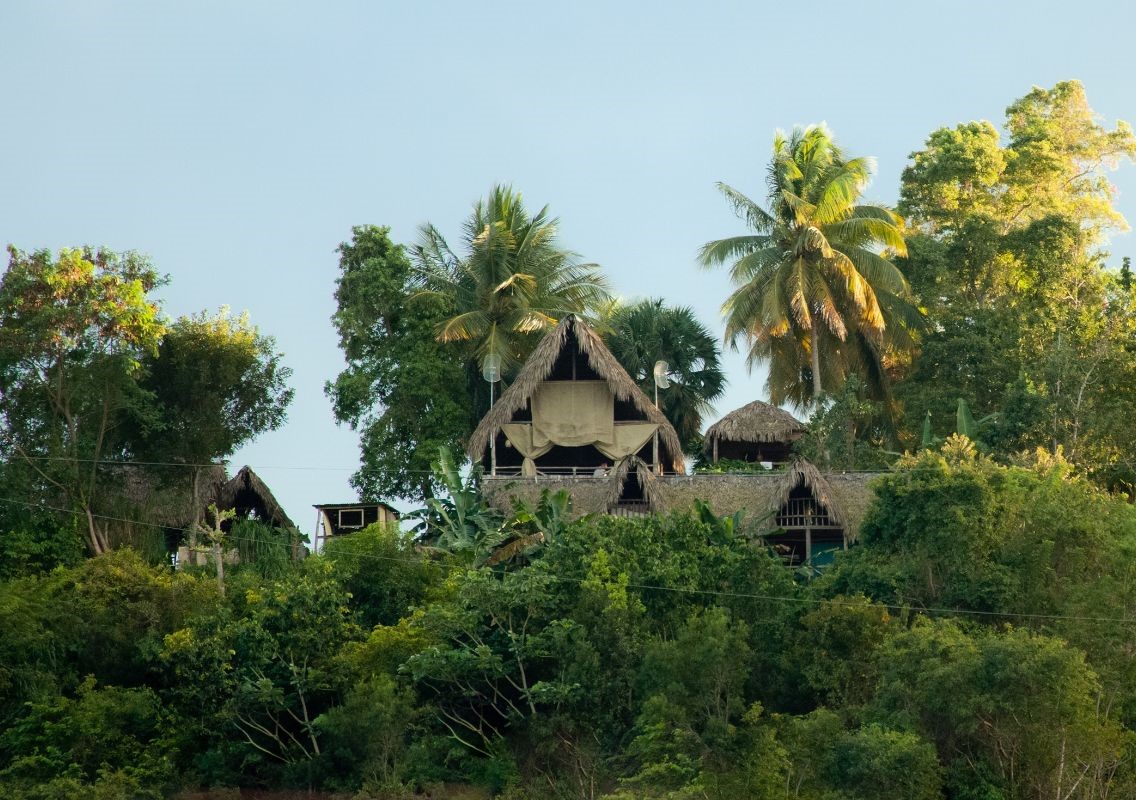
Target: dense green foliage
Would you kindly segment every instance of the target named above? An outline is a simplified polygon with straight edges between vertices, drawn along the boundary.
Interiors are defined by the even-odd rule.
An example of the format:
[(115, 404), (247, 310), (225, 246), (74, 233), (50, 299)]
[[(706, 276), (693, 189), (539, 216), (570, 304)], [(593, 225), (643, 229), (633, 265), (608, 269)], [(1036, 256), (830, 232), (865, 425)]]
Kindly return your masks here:
[(292, 786), (400, 797), (445, 784), (471, 784), (512, 797), (845, 799), (1123, 797), (1135, 789), (1136, 635), (1125, 613), (1135, 602), (1136, 512), (1049, 459), (1007, 468), (950, 441), (944, 450), (907, 458), (881, 480), (859, 544), (819, 578), (805, 582), (762, 546), (744, 519), (719, 520), (706, 510), (637, 519), (588, 518), (568, 523), (553, 498), (484, 526), (487, 531), (520, 527), (543, 534), (521, 559), (470, 558), (463, 546), (421, 548), (395, 529), (376, 526), (332, 542), (326, 552), (268, 575), (254, 564), (234, 567), (223, 599), (209, 574), (149, 566), (129, 551), (113, 552), (68, 568), (0, 583), (0, 785), (10, 797), (44, 797), (97, 791), (107, 798), (157, 796), (177, 785)]
[(1112, 205), (1113, 189), (1103, 170), (1136, 156), (1136, 137), (1125, 122), (1107, 130), (1088, 105), (1083, 87), (1075, 81), (1033, 91), (1007, 108), (1004, 139), (991, 122), (970, 123), (934, 131), (903, 174), (899, 209), (910, 225), (908, 257), (902, 266), (933, 323), (906, 377), (895, 387), (911, 446), (928, 411), (938, 436), (951, 431), (958, 397), (968, 401), (976, 417), (999, 412), (999, 422), (983, 438), (995, 453), (1004, 456), (1039, 446), (1063, 453), (1109, 486), (1129, 488), (1135, 477), (1131, 420), (1136, 376), (1132, 352), (1136, 313), (1130, 282), (1105, 269), (1104, 234), (1126, 224)]
[[(100, 510), (121, 505), (129, 490), (127, 474), (108, 465), (138, 459), (168, 462), (177, 469), (147, 476), (149, 483), (177, 482), (196, 497), (198, 467), (227, 456), (260, 433), (282, 425), (293, 392), (285, 386), (291, 371), (282, 365), (272, 339), (261, 335), (244, 317), (200, 315), (169, 321), (149, 293), (165, 282), (146, 259), (135, 253), (67, 249), (54, 256), (46, 250), (27, 254), (10, 247), (9, 265), (0, 284), (0, 481), (12, 497), (0, 511), (5, 539), (16, 558), (46, 564), (68, 562), (73, 539), (57, 524), (36, 519), (41, 510), (72, 512), (90, 553), (103, 553), (116, 545)], [(40, 532), (34, 545), (26, 534)], [(0, 569), (10, 557), (5, 547)]]
[(715, 339), (689, 308), (668, 306), (662, 300), (656, 299), (616, 306), (604, 319), (605, 341), (614, 356), (649, 398), (655, 394), (654, 367), (659, 360), (667, 362), (670, 387), (659, 392), (659, 406), (675, 428), (687, 452), (695, 452), (700, 449), (704, 421), (712, 409), (711, 403), (724, 392), (726, 380), (720, 365), (720, 351)]
[(333, 319), (348, 366), (326, 387), (337, 421), (346, 422), (361, 433), (361, 467), (351, 480), (363, 498), (378, 499), (401, 497), (420, 499), (433, 495), (429, 461), (441, 446), (459, 450), (459, 442), (471, 432), (474, 421), (469, 402), (470, 386), (461, 354), (435, 341), (435, 328), (445, 318), (449, 304), (436, 297), (416, 297), (418, 278), (403, 247), (392, 242), (385, 227), (361, 226), (354, 228), (351, 242), (340, 244), (340, 270), (336, 292), (337, 310)]
[[(1136, 308), (1130, 267), (1109, 273), (1103, 235), (1120, 224), (1101, 167), (1136, 154), (1136, 138), (1124, 123), (1105, 129), (1074, 82), (1034, 91), (1008, 108), (1005, 139), (987, 122), (934, 131), (904, 173), (899, 212), (860, 204), (868, 163), (843, 157), (823, 128), (808, 128), (776, 143), (768, 210), (723, 187), (755, 233), (706, 245), (705, 262), (733, 262), (737, 290), (727, 305), (731, 335), (750, 336), (751, 357), (772, 360), (772, 397), (816, 407), (798, 450), (825, 470), (883, 469), (857, 543), (822, 572), (792, 572), (764, 542), (770, 520), (719, 516), (705, 502), (663, 516), (574, 518), (571, 494), (552, 490), (503, 512), (481, 494), (478, 474), (455, 459), (485, 390), (476, 368), (497, 358), (507, 375), (563, 313), (596, 313), (615, 355), (647, 389), (654, 360), (668, 360), (680, 389), (660, 399), (689, 444), (721, 382), (716, 348), (688, 312), (650, 300), (604, 315), (604, 279), (557, 244), (547, 212), (529, 215), (514, 192), (497, 188), (467, 222), (460, 256), (430, 227), (410, 256), (382, 228), (359, 227), (342, 247), (335, 321), (348, 366), (328, 388), (337, 418), (362, 432), (363, 465), (353, 481), (362, 494), (422, 498), (414, 532), (379, 525), (332, 540), (321, 553), (297, 560), (295, 534), (243, 519), (226, 534), (240, 553), (221, 591), (213, 571), (113, 545), (96, 510), (126, 497), (129, 481), (167, 481), (121, 463), (147, 456), (181, 468), (215, 460), (281, 421), (291, 394), (273, 341), (229, 313), (167, 321), (148, 295), (163, 280), (142, 256), (85, 251), (12, 253), (0, 300), (0, 794), (17, 800), (158, 798), (196, 787), (294, 788), (368, 798), (443, 797), (456, 788), (505, 798), (843, 800), (1100, 800), (1136, 795), (1136, 512), (1120, 489), (1133, 493)], [(197, 470), (177, 472), (184, 496)]]
[(907, 254), (900, 217), (886, 207), (858, 202), (870, 178), (871, 159), (845, 157), (825, 126), (812, 126), (775, 137), (768, 173), (768, 208), (764, 208), (728, 184), (719, 184), (720, 190), (753, 232), (706, 243), (700, 254), (703, 265), (729, 264), (735, 290), (723, 304), (727, 341), (746, 340), (749, 363), (766, 362), (769, 370), (767, 385), (772, 403), (792, 402), (801, 407), (820, 405), (825, 392), (840, 388), (849, 373), (865, 376), (882, 397), (887, 395), (885, 360), (912, 346), (909, 329), (921, 323), (916, 309), (911, 305), (908, 283), (890, 257)]

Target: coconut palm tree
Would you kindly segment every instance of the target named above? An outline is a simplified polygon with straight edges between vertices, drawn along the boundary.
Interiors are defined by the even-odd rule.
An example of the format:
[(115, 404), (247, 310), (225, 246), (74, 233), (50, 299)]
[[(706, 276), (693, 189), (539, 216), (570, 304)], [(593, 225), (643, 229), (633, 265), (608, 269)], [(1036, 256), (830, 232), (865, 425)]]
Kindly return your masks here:
[(578, 255), (560, 246), (556, 240), (557, 220), (549, 216), (547, 206), (531, 216), (524, 207), (521, 194), (506, 186), (493, 186), (487, 200), (477, 202), (463, 227), (461, 256), (453, 251), (433, 224), (422, 227), (419, 242), (412, 251), (420, 269), (423, 294), (438, 295), (450, 304), (450, 314), (436, 327), (439, 341), (465, 343), (479, 367), (494, 359), (506, 376), (519, 367), (542, 334), (569, 313), (585, 314), (608, 298), (607, 283), (596, 265), (580, 263)]
[(674, 427), (688, 452), (697, 451), (704, 415), (712, 410), (711, 402), (722, 394), (726, 381), (719, 362), (720, 351), (716, 340), (688, 307), (666, 306), (659, 298), (608, 309), (604, 318), (605, 341), (613, 355), (649, 397), (654, 397), (653, 368), (657, 361), (664, 360), (669, 366), (670, 387), (659, 392), (660, 408)]
[(802, 408), (820, 402), (826, 388), (836, 389), (850, 371), (864, 372), (870, 386), (886, 380), (886, 363), (891, 351), (910, 345), (909, 329), (920, 321), (919, 311), (911, 304), (908, 283), (889, 257), (906, 254), (901, 219), (887, 207), (858, 203), (869, 180), (873, 161), (866, 158), (846, 159), (825, 126), (816, 125), (776, 134), (768, 174), (768, 210), (727, 184), (717, 186), (753, 232), (706, 243), (699, 255), (704, 267), (728, 264), (735, 289), (723, 305), (727, 341), (735, 345), (742, 337), (748, 342), (748, 363), (770, 362), (769, 392), (773, 403), (790, 401)]

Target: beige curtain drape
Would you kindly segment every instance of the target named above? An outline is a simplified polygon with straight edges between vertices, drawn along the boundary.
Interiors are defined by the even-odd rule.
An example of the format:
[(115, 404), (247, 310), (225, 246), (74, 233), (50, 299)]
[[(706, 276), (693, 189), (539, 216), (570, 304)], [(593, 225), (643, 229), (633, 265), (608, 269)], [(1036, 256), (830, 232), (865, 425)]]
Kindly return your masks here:
[(502, 430), (510, 444), (523, 456), (522, 469), (522, 476), (531, 477), (536, 475), (535, 459), (551, 450), (554, 444), (553, 442), (547, 442), (539, 446), (533, 444), (533, 425), (528, 423), (507, 423), (502, 426)]
[[(656, 423), (633, 422), (612, 424), (612, 438), (608, 441), (592, 441), (584, 443), (593, 445), (604, 455), (616, 461), (638, 452), (651, 438), (657, 428)], [(565, 443), (554, 441), (547, 441), (539, 446), (535, 444), (534, 425), (527, 423), (509, 423), (502, 426), (502, 430), (510, 444), (523, 456), (522, 476), (536, 476), (535, 459), (549, 452), (554, 445)]]
[(612, 441), (600, 441), (594, 442), (595, 447), (603, 454), (617, 461), (627, 456), (637, 453), (651, 438), (658, 426), (654, 423), (645, 422), (641, 423), (616, 423), (613, 427)]
[(532, 441), (534, 446), (541, 447), (549, 443), (565, 446), (584, 446), (600, 441), (609, 442), (613, 440), (614, 399), (605, 381), (553, 381), (540, 384), (532, 396)]

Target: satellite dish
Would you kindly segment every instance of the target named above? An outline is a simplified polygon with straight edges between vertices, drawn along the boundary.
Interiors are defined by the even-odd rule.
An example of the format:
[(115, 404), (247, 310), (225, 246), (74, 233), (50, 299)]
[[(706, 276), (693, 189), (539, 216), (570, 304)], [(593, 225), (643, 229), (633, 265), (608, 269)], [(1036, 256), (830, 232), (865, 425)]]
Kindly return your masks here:
[(491, 384), (498, 382), (501, 378), (501, 372), (500, 368), (501, 360), (500, 355), (491, 353), (486, 356), (482, 364), (482, 375), (485, 380)]
[(669, 388), (670, 384), (670, 380), (668, 376), (669, 368), (669, 364), (663, 360), (656, 361), (653, 371), (653, 375), (655, 384), (658, 388), (665, 389)]

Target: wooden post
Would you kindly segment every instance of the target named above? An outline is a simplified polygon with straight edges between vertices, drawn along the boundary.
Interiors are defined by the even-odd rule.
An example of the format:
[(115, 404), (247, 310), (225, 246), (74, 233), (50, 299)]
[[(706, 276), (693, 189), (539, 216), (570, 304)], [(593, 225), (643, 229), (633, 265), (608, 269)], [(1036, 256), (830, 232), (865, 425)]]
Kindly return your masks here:
[(716, 465), (719, 460), (719, 441), (716, 435), (713, 440), (713, 444), (712, 463)]
[[(658, 430), (658, 426), (657, 424), (653, 436), (653, 468), (656, 475), (660, 474), (659, 463)], [(659, 389), (657, 381), (655, 387), (655, 406), (657, 411), (659, 407), (658, 398), (658, 393)]]
[[(496, 436), (496, 432), (493, 432), (491, 436), (491, 476), (496, 476), (496, 449), (495, 444)], [(494, 385), (492, 381), (490, 383), (490, 412), (491, 414), (494, 402)]]
[(808, 527), (808, 522), (805, 531), (806, 561), (810, 569), (810, 578), (811, 576), (812, 546), (811, 532), (812, 533), (811, 527)]
[(225, 596), (224, 572), (222, 543), (218, 537), (214, 542), (213, 548), (213, 552), (216, 565), (216, 570), (219, 593), (221, 597)]

